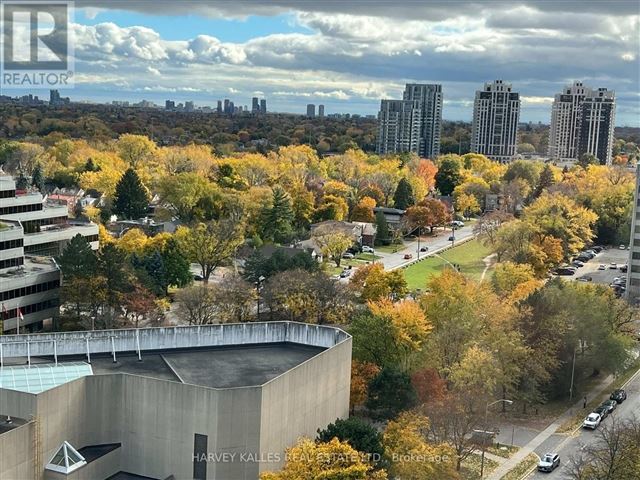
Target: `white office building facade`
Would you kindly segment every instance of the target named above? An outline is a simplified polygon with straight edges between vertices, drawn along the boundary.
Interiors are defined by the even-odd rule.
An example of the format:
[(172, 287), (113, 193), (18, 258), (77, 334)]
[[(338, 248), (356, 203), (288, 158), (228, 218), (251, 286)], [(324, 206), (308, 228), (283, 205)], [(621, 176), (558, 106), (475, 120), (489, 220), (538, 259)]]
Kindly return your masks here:
[(582, 110), (582, 104), (586, 95), (591, 94), (591, 88), (584, 86), (583, 82), (576, 81), (572, 85), (566, 86), (563, 92), (555, 95), (552, 107), (548, 153), (550, 157), (555, 160), (577, 160), (578, 156), (577, 152), (580, 133)]

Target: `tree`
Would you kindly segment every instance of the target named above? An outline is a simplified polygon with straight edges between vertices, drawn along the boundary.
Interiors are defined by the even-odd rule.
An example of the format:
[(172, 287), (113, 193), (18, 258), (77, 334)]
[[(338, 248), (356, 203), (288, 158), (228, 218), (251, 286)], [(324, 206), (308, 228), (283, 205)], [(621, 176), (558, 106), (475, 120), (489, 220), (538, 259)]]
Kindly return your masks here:
[(44, 188), (44, 175), (42, 169), (41, 163), (36, 163), (36, 164), (32, 173), (31, 181), (31, 185), (37, 189), (42, 192)]
[(124, 134), (120, 136), (117, 142), (117, 149), (119, 156), (133, 168), (137, 168), (138, 166), (149, 162), (157, 150), (154, 142), (146, 137), (141, 135)]
[(339, 196), (325, 194), (323, 197), (314, 214), (314, 218), (316, 222), (319, 222), (327, 220), (334, 220), (341, 221), (346, 219), (348, 215), (349, 207), (346, 200)]
[(455, 197), (455, 207), (457, 211), (462, 213), (467, 219), (473, 214), (480, 212), (480, 207), (477, 200), (475, 196), (463, 193)]
[(208, 282), (211, 275), (217, 268), (232, 258), (238, 248), (243, 242), (242, 225), (230, 219), (223, 219), (197, 224), (192, 228), (181, 226), (176, 232), (176, 238), (181, 249), (186, 255), (189, 260), (199, 264), (204, 282)]
[(61, 254), (56, 259), (63, 275), (63, 280), (75, 278), (87, 278), (95, 273), (97, 259), (95, 253), (92, 249), (86, 238), (77, 233), (65, 246)]
[(272, 201), (270, 206), (264, 208), (261, 215), (260, 224), (261, 237), (266, 240), (271, 240), (278, 243), (286, 241), (291, 237), (293, 228), (294, 214), (291, 204), (291, 199), (287, 192), (280, 187), (274, 187), (272, 194)]
[(389, 421), (384, 433), (383, 440), (386, 456), (389, 460), (389, 471), (394, 478), (401, 478), (405, 480), (434, 480), (455, 479), (459, 478), (450, 459), (455, 455), (452, 448), (444, 443), (436, 444), (429, 444), (425, 438), (429, 428), (429, 419), (419, 413), (411, 412), (402, 412), (397, 419)]
[(394, 207), (398, 209), (405, 210), (410, 206), (414, 204), (415, 200), (413, 192), (411, 185), (404, 176), (399, 182), (397, 186), (396, 190), (394, 194)]
[(213, 286), (213, 299), (217, 313), (218, 321), (221, 323), (245, 322), (253, 319), (258, 297), (257, 292), (253, 285), (247, 282), (238, 275), (234, 274), (225, 276), (224, 281)]
[(403, 274), (399, 270), (385, 271), (383, 265), (379, 263), (371, 263), (358, 268), (350, 278), (349, 284), (354, 290), (360, 294), (360, 298), (364, 301), (387, 299), (397, 299), (404, 298), (408, 292), (407, 284)]
[(331, 232), (323, 229), (318, 229), (313, 233), (313, 238), (321, 249), (324, 256), (334, 262), (338, 268), (342, 260), (342, 256), (348, 248), (354, 244), (354, 239), (352, 236), (340, 231)]
[(171, 213), (184, 222), (205, 221), (219, 217), (221, 209), (221, 196), (217, 187), (200, 174), (192, 172), (182, 172), (178, 174), (162, 177), (158, 185), (158, 194)]
[(441, 400), (448, 394), (446, 382), (440, 377), (435, 369), (431, 368), (424, 368), (415, 372), (411, 376), (411, 381), (420, 404)]
[(136, 172), (133, 168), (129, 168), (123, 175), (116, 185), (113, 207), (114, 213), (125, 219), (137, 219), (144, 216), (148, 207), (149, 197), (147, 192)]
[(540, 174), (538, 182), (536, 186), (533, 194), (534, 198), (538, 198), (543, 192), (551, 187), (555, 182), (555, 177), (551, 165), (547, 164), (546, 163)]
[(183, 319), (188, 321), (188, 325), (201, 325), (219, 323), (218, 312), (216, 306), (216, 299), (213, 290), (206, 285), (202, 284), (198, 284), (187, 287), (181, 290), (176, 293), (176, 298), (177, 310)]
[(326, 443), (336, 438), (342, 442), (346, 442), (353, 448), (359, 452), (365, 453), (371, 460), (375, 464), (381, 460), (384, 453), (382, 445), (382, 436), (374, 427), (360, 419), (355, 417), (351, 417), (346, 419), (338, 419), (333, 423), (329, 424), (326, 428), (317, 430), (318, 435), (316, 441)]
[(131, 291), (125, 294), (123, 303), (124, 311), (124, 316), (133, 328), (139, 328), (142, 326), (156, 326), (163, 317), (162, 313), (158, 311), (153, 292), (143, 286), (138, 284), (134, 284)]
[(587, 153), (583, 153), (580, 157), (577, 162), (577, 166), (578, 165), (584, 169), (586, 169), (591, 165), (595, 165), (599, 164), (599, 160), (598, 159), (595, 155)]
[(98, 256), (97, 269), (97, 273), (103, 282), (105, 307), (102, 309), (103, 317), (101, 320), (106, 328), (113, 328), (118, 316), (121, 312), (123, 303), (124, 295), (131, 290), (131, 267), (127, 260), (126, 255), (113, 244), (107, 244), (102, 247)]
[(462, 182), (462, 175), (461, 170), (462, 166), (459, 157), (455, 156), (446, 156), (440, 161), (435, 178), (435, 185), (442, 195), (451, 195), (456, 187)]
[(367, 408), (373, 417), (383, 419), (389, 419), (395, 417), (401, 412), (414, 406), (417, 398), (410, 379), (409, 375), (399, 370), (388, 368), (383, 368), (379, 374), (372, 380), (369, 386), (369, 396), (366, 403)]
[(367, 462), (366, 455), (358, 452), (347, 443), (334, 438), (330, 441), (317, 443), (307, 439), (300, 440), (297, 444), (286, 451), (286, 460), (281, 471), (277, 472), (265, 472), (260, 475), (260, 480), (307, 480), (314, 479), (341, 480), (386, 480), (387, 476), (385, 470), (374, 470), (373, 466)]
[(351, 413), (355, 412), (356, 407), (363, 406), (368, 396), (368, 391), (369, 383), (380, 373), (380, 367), (374, 363), (366, 362), (362, 362), (354, 359), (351, 364), (350, 406)]
[(162, 259), (165, 270), (167, 285), (181, 288), (185, 287), (192, 282), (193, 276), (190, 270), (190, 265), (178, 242), (174, 237), (170, 237), (161, 252)]
[(378, 211), (375, 215), (375, 221), (377, 229), (376, 233), (375, 242), (376, 245), (390, 245), (392, 239), (388, 224), (385, 216), (382, 211)]
[(535, 280), (535, 273), (532, 267), (527, 264), (518, 264), (507, 261), (496, 265), (492, 279), (493, 290), (501, 297), (510, 297), (516, 290), (519, 285)]
[(357, 205), (353, 209), (351, 215), (352, 221), (365, 222), (371, 223), (375, 222), (375, 216), (373, 210), (376, 206), (376, 202), (373, 198), (365, 196), (360, 199)]
[(136, 272), (138, 278), (155, 296), (166, 296), (168, 285), (167, 275), (162, 256), (159, 250), (154, 250), (141, 257), (134, 255), (131, 260)]
[(353, 356), (355, 360), (374, 364), (380, 367), (395, 367), (401, 363), (401, 354), (395, 340), (395, 328), (390, 318), (382, 316), (375, 316), (368, 312), (356, 315), (352, 320), (349, 331), (353, 338)]

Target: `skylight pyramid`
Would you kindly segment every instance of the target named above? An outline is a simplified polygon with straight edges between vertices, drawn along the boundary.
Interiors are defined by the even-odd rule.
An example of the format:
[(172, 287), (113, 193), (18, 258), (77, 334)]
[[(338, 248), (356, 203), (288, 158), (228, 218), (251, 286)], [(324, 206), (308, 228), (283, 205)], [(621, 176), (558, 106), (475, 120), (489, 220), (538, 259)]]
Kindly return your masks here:
[(67, 475), (87, 464), (85, 460), (72, 445), (65, 441), (64, 441), (50, 461), (45, 467), (46, 469)]

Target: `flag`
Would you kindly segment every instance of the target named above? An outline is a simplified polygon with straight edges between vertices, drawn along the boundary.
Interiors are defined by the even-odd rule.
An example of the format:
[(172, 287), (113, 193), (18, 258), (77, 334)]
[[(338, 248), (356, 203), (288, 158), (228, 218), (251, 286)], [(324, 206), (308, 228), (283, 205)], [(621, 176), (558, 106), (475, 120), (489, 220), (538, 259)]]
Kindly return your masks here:
[(17, 311), (17, 315), (19, 320), (22, 321), (24, 320), (23, 315), (20, 308), (18, 306)]
[(4, 303), (2, 303), (2, 318), (3, 320), (6, 319), (8, 312)]

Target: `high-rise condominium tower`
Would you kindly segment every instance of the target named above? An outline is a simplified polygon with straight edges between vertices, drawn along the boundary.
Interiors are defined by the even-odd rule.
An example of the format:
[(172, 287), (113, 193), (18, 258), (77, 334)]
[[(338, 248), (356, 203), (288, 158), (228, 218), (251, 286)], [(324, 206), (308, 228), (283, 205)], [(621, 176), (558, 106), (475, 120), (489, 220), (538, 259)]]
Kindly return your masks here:
[(516, 153), (516, 148), (520, 106), (519, 94), (512, 91), (512, 84), (497, 80), (490, 83), (485, 83), (483, 90), (476, 91), (475, 97), (471, 144), (471, 151), (481, 153), (494, 160), (505, 162), (512, 160)]
[(590, 154), (596, 156), (600, 163), (610, 165), (612, 161), (612, 149), (615, 118), (615, 92), (604, 88), (599, 88), (586, 95), (582, 103), (581, 121), (580, 126), (579, 139), (577, 149), (577, 159), (586, 154)]
[(378, 120), (378, 141), (377, 148), (379, 154), (407, 152), (413, 152), (422, 157), (435, 158), (440, 154), (440, 143), (443, 99), (441, 85), (433, 84), (407, 84), (403, 96), (403, 100), (382, 100)]
[(586, 95), (591, 94), (591, 88), (584, 86), (582, 82), (576, 81), (571, 85), (564, 88), (563, 92), (555, 95), (554, 101), (552, 107), (548, 154), (552, 159), (563, 160), (575, 160), (578, 158), (577, 151), (580, 132), (583, 102)]

